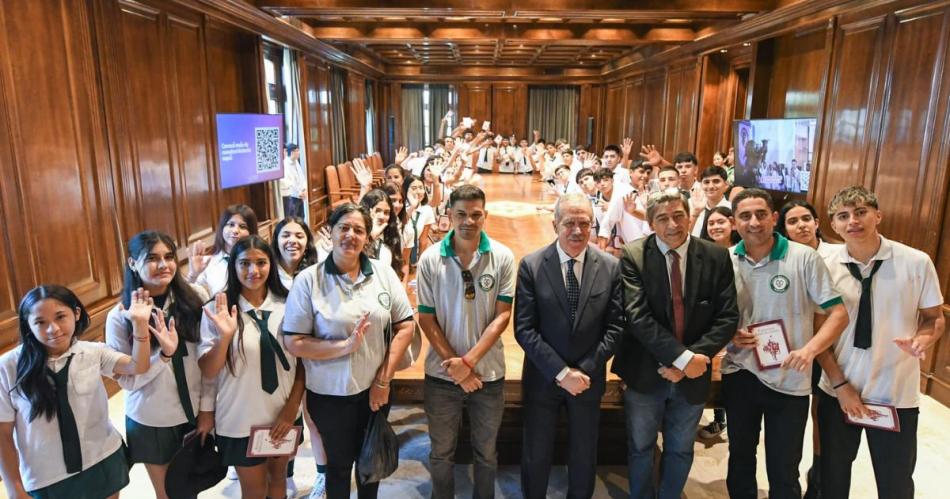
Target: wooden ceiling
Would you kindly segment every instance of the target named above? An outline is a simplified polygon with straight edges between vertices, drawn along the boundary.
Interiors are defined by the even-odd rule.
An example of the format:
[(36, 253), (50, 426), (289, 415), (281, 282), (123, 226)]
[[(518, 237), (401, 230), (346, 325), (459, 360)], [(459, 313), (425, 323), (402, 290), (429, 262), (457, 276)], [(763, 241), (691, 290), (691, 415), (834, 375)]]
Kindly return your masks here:
[(256, 0), (256, 6), (357, 57), (393, 68), (463, 66), (566, 68), (600, 68), (612, 61), (655, 52), (702, 38), (752, 15), (770, 10), (795, 0), (395, 0), (385, 2), (373, 2), (362, 0)]

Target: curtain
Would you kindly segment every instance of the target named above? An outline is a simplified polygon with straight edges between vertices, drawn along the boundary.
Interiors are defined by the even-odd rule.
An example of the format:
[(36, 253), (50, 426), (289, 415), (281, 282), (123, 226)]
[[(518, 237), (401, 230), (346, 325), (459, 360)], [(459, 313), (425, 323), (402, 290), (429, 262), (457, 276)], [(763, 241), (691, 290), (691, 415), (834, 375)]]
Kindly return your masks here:
[[(429, 118), (429, 135), (426, 139), (426, 145), (434, 145), (439, 136), (438, 136), (440, 124), (442, 119), (450, 109), (450, 95), (451, 89), (449, 85), (429, 85), (429, 106), (428, 110)], [(443, 133), (448, 135), (448, 130)]]
[[(285, 143), (293, 143), (298, 145), (300, 153), (299, 163), (304, 167), (304, 172), (308, 172), (306, 157), (308, 150), (304, 130), (300, 85), (300, 74), (296, 51), (285, 47), (283, 53), (282, 78), (285, 86), (284, 91), (286, 98), (284, 109), (284, 123), (286, 132)], [(275, 193), (272, 197), (277, 204), (275, 213), (283, 217), (283, 205), (279, 191), (278, 182), (271, 182)], [(309, 208), (308, 203), (304, 203), (304, 218), (309, 221)]]
[(372, 81), (367, 79), (365, 84), (365, 88), (366, 126), (366, 139), (367, 155), (372, 155), (375, 151), (375, 125), (376, 113), (374, 99), (374, 85)]
[(552, 142), (558, 139), (565, 139), (569, 144), (574, 145), (577, 139), (576, 133), (577, 119), (578, 88), (571, 86), (528, 86), (528, 118), (529, 130), (539, 130), (543, 139)]
[(331, 137), (333, 157), (334, 163), (339, 164), (346, 162), (348, 159), (348, 150), (347, 146), (345, 112), (346, 100), (346, 74), (344, 70), (335, 67), (331, 69), (330, 78), (330, 101), (332, 118)]
[(399, 146), (405, 146), (411, 151), (419, 151), (424, 147), (426, 138), (424, 132), (424, 85), (402, 85), (401, 102), (401, 127), (403, 143)]

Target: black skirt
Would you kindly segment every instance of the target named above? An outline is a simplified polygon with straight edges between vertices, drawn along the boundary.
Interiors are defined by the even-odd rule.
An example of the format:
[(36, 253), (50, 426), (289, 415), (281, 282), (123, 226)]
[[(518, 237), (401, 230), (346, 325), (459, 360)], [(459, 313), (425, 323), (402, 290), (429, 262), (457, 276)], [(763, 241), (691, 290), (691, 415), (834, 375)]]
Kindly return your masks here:
[(165, 465), (169, 463), (176, 452), (181, 449), (184, 436), (194, 430), (195, 426), (187, 422), (176, 426), (168, 427), (154, 427), (141, 424), (126, 416), (126, 439), (129, 450), (129, 456), (131, 464), (137, 463)]
[(123, 446), (108, 457), (91, 467), (61, 481), (37, 490), (29, 491), (29, 495), (36, 499), (100, 499), (112, 496), (130, 483), (128, 475), (130, 465), (126, 456), (126, 450)]

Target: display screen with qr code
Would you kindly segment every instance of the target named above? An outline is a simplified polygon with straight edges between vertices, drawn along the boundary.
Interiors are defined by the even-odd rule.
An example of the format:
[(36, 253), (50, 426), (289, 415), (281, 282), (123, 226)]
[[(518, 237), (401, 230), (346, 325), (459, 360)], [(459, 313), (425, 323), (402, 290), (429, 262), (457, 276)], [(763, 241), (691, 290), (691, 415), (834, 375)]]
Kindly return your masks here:
[(217, 126), (217, 141), (220, 164), (220, 179), (222, 188), (229, 188), (274, 180), (283, 177), (283, 116), (266, 114), (218, 114), (216, 118)]

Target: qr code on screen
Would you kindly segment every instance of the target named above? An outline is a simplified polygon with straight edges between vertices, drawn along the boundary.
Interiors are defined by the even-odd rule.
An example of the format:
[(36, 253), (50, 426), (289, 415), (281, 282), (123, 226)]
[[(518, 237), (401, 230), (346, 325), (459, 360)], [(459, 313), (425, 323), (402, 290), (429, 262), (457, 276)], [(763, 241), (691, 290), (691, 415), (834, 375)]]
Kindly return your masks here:
[(279, 129), (278, 127), (260, 127), (255, 129), (256, 169), (258, 173), (263, 173), (278, 170), (280, 167), (280, 157), (281, 151)]

